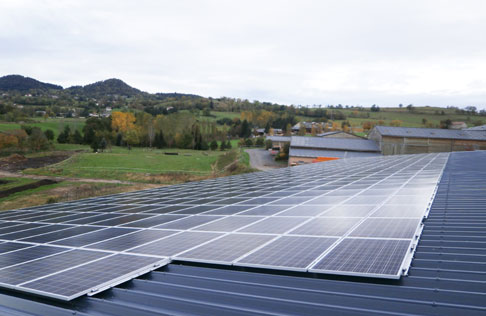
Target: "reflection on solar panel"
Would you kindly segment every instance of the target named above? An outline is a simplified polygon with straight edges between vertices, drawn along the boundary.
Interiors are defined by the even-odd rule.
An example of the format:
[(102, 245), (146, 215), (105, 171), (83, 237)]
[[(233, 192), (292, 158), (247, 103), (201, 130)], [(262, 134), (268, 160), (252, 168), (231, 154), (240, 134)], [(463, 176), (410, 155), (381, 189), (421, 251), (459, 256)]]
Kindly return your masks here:
[(277, 269), (387, 278), (397, 278), (406, 273), (421, 230), (421, 222), (427, 211), (449, 154), (426, 154), (420, 155), (377, 157), (342, 160), (181, 184), (153, 189), (8, 211), (0, 213), (0, 286), (68, 300), (87, 293), (94, 293), (127, 280), (173, 260)]

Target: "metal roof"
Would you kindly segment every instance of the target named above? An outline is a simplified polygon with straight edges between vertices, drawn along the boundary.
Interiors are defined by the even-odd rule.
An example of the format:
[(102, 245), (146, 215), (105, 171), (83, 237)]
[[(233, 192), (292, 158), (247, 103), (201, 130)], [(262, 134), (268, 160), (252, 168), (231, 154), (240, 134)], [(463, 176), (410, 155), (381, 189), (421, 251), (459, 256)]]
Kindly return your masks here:
[(482, 126), (477, 126), (465, 129), (465, 130), (482, 131), (486, 131), (486, 125), (480, 125)]
[(332, 150), (305, 149), (301, 148), (290, 148), (289, 152), (289, 156), (294, 157), (308, 157), (312, 158), (323, 157), (346, 158), (368, 157), (373, 156), (378, 156), (382, 155), (378, 152), (362, 152), (354, 151)]
[(256, 269), (226, 268), (214, 265), (196, 266), (172, 264), (92, 297), (84, 297), (68, 303), (57, 302), (14, 293), (6, 290), (0, 291), (0, 315), (143, 315), (321, 315), (325, 314), (358, 315), (484, 315), (486, 311), (486, 244), (485, 240), (486, 222), (486, 151), (451, 153), (439, 185), (408, 275), (400, 280), (384, 281), (365, 278), (329, 276), (318, 276), (308, 273), (274, 272)]
[(290, 136), (267, 136), (266, 139), (267, 140), (275, 141), (280, 142), (290, 142), (291, 138)]
[(486, 141), (486, 131), (468, 130), (458, 130), (444, 129), (422, 128), (402, 127), (380, 126), (375, 126), (375, 130), (383, 136), (400, 137), (426, 138), (449, 139), (472, 140), (477, 140)]
[(375, 141), (371, 140), (363, 139), (343, 138), (323, 137), (315, 137), (295, 136), (291, 136), (291, 148), (297, 148), (295, 147), (303, 148), (326, 149), (340, 150), (355, 151), (359, 151), (380, 152), (379, 148)]

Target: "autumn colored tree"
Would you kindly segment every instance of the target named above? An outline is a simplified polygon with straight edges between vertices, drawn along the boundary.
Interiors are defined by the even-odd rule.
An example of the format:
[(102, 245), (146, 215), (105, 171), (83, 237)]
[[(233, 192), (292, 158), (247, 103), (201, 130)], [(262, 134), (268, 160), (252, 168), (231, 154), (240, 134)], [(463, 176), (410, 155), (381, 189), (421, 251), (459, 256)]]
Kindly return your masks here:
[(18, 138), (12, 135), (4, 133), (0, 133), (0, 149), (8, 148), (13, 147), (18, 147), (19, 143)]
[(135, 123), (136, 119), (133, 113), (127, 112), (113, 112), (111, 115), (111, 120), (112, 128), (114, 132), (120, 132), (124, 134), (125, 133), (135, 128)]

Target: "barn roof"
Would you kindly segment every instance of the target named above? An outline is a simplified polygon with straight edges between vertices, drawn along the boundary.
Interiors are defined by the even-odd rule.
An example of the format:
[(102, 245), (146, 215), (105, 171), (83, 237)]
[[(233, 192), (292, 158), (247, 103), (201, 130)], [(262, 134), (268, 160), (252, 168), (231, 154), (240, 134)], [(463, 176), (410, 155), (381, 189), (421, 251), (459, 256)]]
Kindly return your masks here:
[(446, 129), (424, 128), (403, 127), (381, 126), (374, 126), (376, 131), (383, 136), (400, 137), (423, 138), (446, 139), (473, 140), (486, 141), (486, 131), (470, 130), (454, 130)]
[(379, 152), (380, 150), (378, 146), (375, 141), (364, 139), (343, 138), (323, 137), (315, 137), (295, 136), (291, 136), (291, 148), (305, 148), (324, 149), (341, 150), (354, 151), (358, 151)]

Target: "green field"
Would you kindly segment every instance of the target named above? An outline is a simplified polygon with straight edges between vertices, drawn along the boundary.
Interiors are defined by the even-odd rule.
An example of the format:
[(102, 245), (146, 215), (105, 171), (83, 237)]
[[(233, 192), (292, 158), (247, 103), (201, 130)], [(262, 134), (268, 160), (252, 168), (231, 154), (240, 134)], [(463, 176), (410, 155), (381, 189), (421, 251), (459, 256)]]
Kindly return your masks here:
[(0, 179), (8, 182), (3, 184), (0, 183), (0, 191), (2, 191), (10, 189), (15, 187), (32, 183), (38, 181), (38, 180), (24, 178), (20, 178), (5, 177)]
[[(46, 167), (37, 169), (28, 169), (23, 172), (31, 174), (48, 175), (82, 178), (117, 179), (138, 181), (138, 178), (132, 174), (141, 174), (147, 176), (165, 174), (175, 174), (179, 173), (197, 176), (206, 176), (212, 173), (212, 166), (223, 152), (217, 151), (209, 151), (205, 152), (192, 150), (169, 149), (165, 150), (151, 150), (140, 148), (133, 148), (131, 151), (123, 147), (114, 147), (110, 150), (103, 153), (98, 153), (84, 152), (76, 155), (60, 163)], [(165, 152), (176, 152), (180, 155), (166, 155)]]
[(216, 121), (223, 118), (228, 118), (230, 119), (239, 118), (241, 117), (241, 113), (237, 112), (224, 112), (212, 111), (210, 112), (211, 116), (206, 116), (200, 115), (198, 118), (202, 120)]
[(81, 130), (84, 125), (85, 119), (75, 118), (49, 118), (45, 119), (40, 119), (33, 122), (20, 123), (0, 122), (0, 132), (9, 130), (20, 129), (22, 124), (23, 125), (38, 127), (44, 131), (50, 128), (54, 133), (56, 139), (62, 129), (63, 129), (65, 125), (69, 125), (71, 128), (71, 130), (79, 129)]

